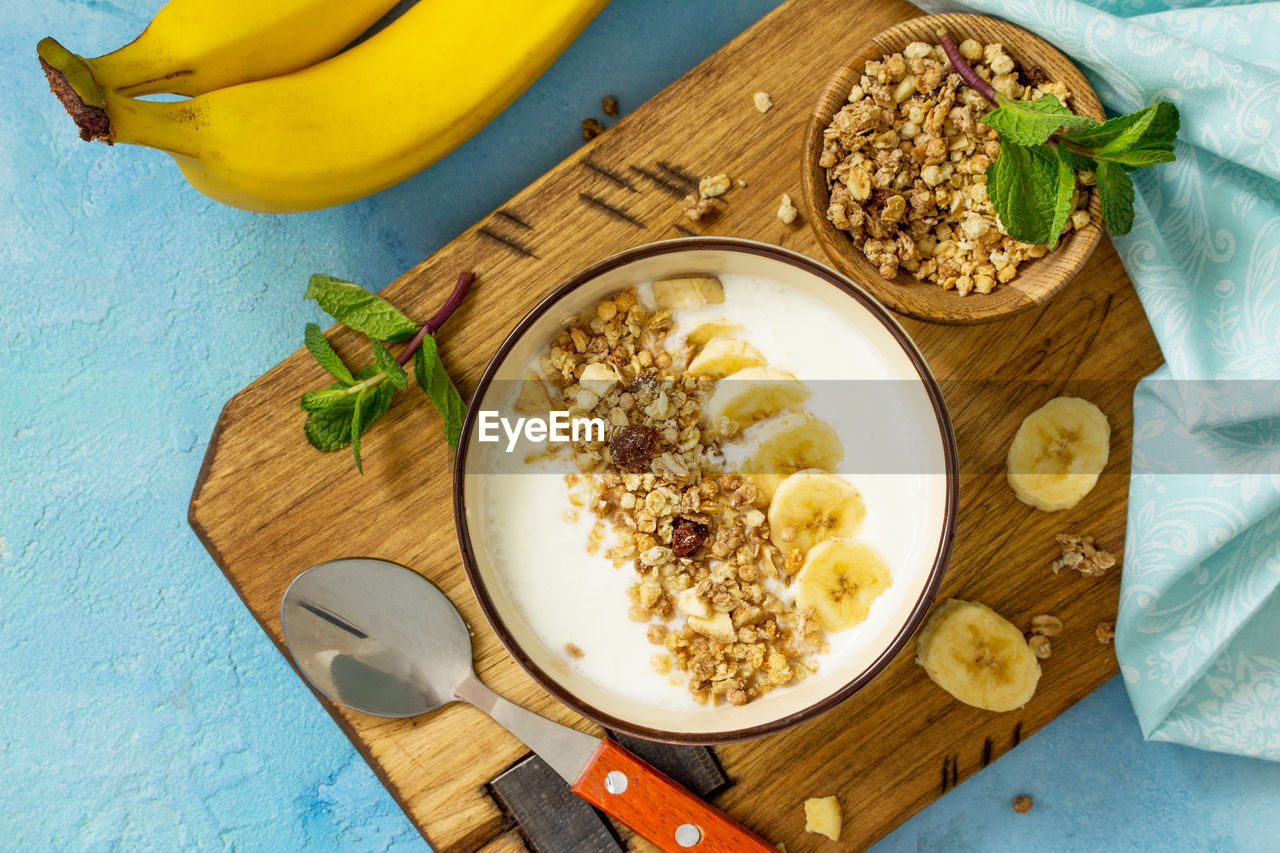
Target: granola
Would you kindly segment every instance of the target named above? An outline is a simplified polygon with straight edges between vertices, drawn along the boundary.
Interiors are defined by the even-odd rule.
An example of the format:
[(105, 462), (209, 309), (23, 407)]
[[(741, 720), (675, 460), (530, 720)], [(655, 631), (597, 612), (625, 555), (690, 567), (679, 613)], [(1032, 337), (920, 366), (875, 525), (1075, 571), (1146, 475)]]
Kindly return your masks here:
[(789, 194), (782, 194), (781, 201), (777, 213), (777, 218), (782, 222), (789, 225), (793, 223), (797, 217), (798, 211), (793, 202)]
[[(1021, 243), (1008, 236), (986, 194), (986, 169), (999, 156), (1000, 142), (995, 131), (978, 120), (988, 109), (986, 100), (951, 71), (942, 47), (914, 41), (901, 51), (867, 62), (846, 103), (825, 131), (819, 165), (826, 169), (830, 196), (827, 218), (837, 227), (848, 232), (864, 255), (890, 280), (901, 270), (962, 294), (987, 293), (1014, 278), (1021, 262), (1044, 256), (1049, 248)], [(958, 46), (980, 76), (1008, 98), (1035, 100), (1050, 92), (1066, 105), (1072, 95), (1063, 83), (1047, 81), (1039, 69), (1020, 70), (1001, 44), (984, 45), (969, 38)], [(1092, 221), (1088, 210), (1092, 173), (1080, 173), (1067, 230), (1085, 227)]]
[(1054, 574), (1058, 574), (1062, 569), (1074, 569), (1083, 576), (1094, 577), (1104, 574), (1117, 564), (1113, 554), (1097, 546), (1094, 537), (1060, 533), (1055, 535), (1055, 540), (1062, 549), (1061, 556), (1053, 561), (1051, 567)]
[(604, 125), (597, 119), (592, 116), (581, 121), (581, 132), (583, 141), (590, 141), (605, 131)]
[(630, 566), (636, 577), (629, 589), (629, 618), (648, 623), (648, 640), (662, 650), (649, 661), (655, 673), (683, 677), (695, 702), (743, 704), (816, 671), (815, 653), (825, 650), (825, 638), (813, 611), (798, 611), (780, 592), (798, 566), (771, 541), (764, 496), (753, 480), (723, 469), (718, 448), (735, 433), (728, 423), (712, 430), (703, 428), (704, 408), (717, 380), (686, 371), (695, 346), (666, 349), (675, 322), (669, 308), (648, 309), (628, 288), (566, 324), (540, 360), (541, 373), (553, 387), (553, 396), (575, 416), (602, 417), (611, 427), (605, 440), (574, 441), (570, 448), (581, 475), (567, 476), (573, 498), (598, 518), (592, 538), (598, 548), (608, 530), (615, 540), (607, 552), (617, 570)]

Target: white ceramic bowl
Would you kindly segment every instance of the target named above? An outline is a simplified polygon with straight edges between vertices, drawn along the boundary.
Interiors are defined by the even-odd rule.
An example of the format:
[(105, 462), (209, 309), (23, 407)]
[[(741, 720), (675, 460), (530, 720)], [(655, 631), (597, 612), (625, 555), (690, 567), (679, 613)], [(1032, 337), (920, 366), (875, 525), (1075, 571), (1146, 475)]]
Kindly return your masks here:
[[(714, 743), (756, 736), (793, 726), (841, 702), (866, 684), (904, 647), (929, 610), (950, 554), (958, 502), (956, 449), (949, 416), (936, 382), (909, 336), (877, 301), (846, 277), (806, 257), (771, 245), (738, 239), (700, 237), (660, 242), (630, 249), (583, 270), (542, 301), (503, 342), (480, 380), (464, 423), (455, 469), (455, 515), (465, 567), (484, 614), (508, 651), (541, 686), (581, 714), (609, 728), (656, 740), (687, 743)], [(767, 278), (820, 300), (829, 310), (843, 314), (862, 338), (884, 356), (904, 402), (898, 410), (870, 412), (887, 431), (910, 423), (925, 437), (914, 445), (928, 497), (917, 505), (897, 509), (916, 514), (910, 565), (894, 567), (894, 583), (877, 620), (854, 644), (827, 654), (816, 674), (743, 705), (676, 707), (667, 702), (647, 702), (611, 689), (584, 674), (563, 651), (542, 640), (511, 592), (512, 557), (496, 553), (493, 531), (508, 520), (496, 517), (488, 489), (502, 488), (503, 478), (492, 475), (492, 446), (477, 441), (477, 412), (502, 408), (497, 389), (506, 381), (519, 381), (527, 364), (545, 350), (565, 319), (589, 308), (606, 296), (643, 281), (689, 273), (726, 274), (740, 273)], [(567, 526), (546, 533), (564, 538), (563, 549), (586, 547)], [(627, 600), (601, 602), (600, 607), (615, 608), (619, 622), (626, 623)], [(607, 557), (600, 556), (601, 572), (630, 571), (613, 569)]]

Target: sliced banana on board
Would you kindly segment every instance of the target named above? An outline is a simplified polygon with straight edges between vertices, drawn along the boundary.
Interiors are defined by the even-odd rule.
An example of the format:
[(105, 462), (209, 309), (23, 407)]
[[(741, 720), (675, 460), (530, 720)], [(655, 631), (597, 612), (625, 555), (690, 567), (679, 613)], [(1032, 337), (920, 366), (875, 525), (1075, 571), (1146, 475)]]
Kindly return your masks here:
[(725, 299), (723, 285), (717, 278), (709, 276), (693, 276), (666, 279), (654, 281), (652, 286), (655, 303), (660, 307), (675, 310), (689, 309), (712, 303), (723, 303)]
[(733, 334), (744, 330), (744, 326), (721, 319), (703, 322), (694, 328), (686, 337), (687, 342), (695, 346), (703, 346), (716, 337)]
[(811, 469), (822, 471), (835, 471), (844, 457), (843, 445), (834, 429), (824, 421), (805, 411), (784, 413), (762, 423), (757, 433), (753, 438), (746, 457), (739, 467), (740, 472), (751, 475), (768, 499), (785, 479), (796, 472)]
[(892, 583), (892, 578), (884, 561), (875, 550), (862, 543), (846, 539), (827, 539), (810, 549), (796, 581), (797, 585), (796, 603), (798, 609), (814, 608), (820, 623), (826, 631), (837, 632), (853, 627), (866, 619), (873, 603)]
[(1094, 404), (1081, 398), (1061, 397), (1051, 400), (1024, 419), (1013, 439), (1007, 456), (1007, 479), (1016, 496), (1025, 503), (1046, 511), (1055, 511), (1073, 507), (1093, 488), (1108, 459), (1110, 428), (1105, 414)]
[(725, 377), (719, 381), (705, 408), (708, 419), (713, 424), (722, 417), (726, 417), (745, 427), (778, 412), (798, 407), (812, 395), (809, 389), (789, 372), (769, 367), (757, 366), (742, 369)]
[(984, 604), (951, 599), (940, 603), (919, 634), (917, 660), (933, 681), (961, 702), (982, 709), (1001, 712), (1023, 707), (1034, 694), (1041, 672), (1039, 664), (1022, 633), (1016, 626)]
[(765, 358), (755, 347), (744, 341), (727, 337), (718, 337), (707, 343), (688, 365), (687, 371), (690, 375), (720, 379), (747, 367), (762, 366), (766, 364)]
[(774, 494), (769, 506), (768, 517), (772, 542), (785, 554), (797, 549), (806, 554), (819, 543), (831, 538), (850, 538), (858, 533), (865, 515), (865, 503), (856, 488), (841, 476), (817, 471), (802, 471), (785, 478)]

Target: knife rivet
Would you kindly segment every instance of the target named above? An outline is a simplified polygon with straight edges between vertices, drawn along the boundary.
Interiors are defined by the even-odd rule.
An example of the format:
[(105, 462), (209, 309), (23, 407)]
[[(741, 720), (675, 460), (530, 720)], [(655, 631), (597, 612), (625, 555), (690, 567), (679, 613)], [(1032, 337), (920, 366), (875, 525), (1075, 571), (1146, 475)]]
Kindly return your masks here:
[(608, 772), (604, 781), (604, 786), (607, 791), (612, 794), (617, 795), (624, 793), (628, 786), (628, 777), (623, 773), (617, 770)]
[(679, 826), (675, 832), (675, 839), (678, 845), (685, 848), (690, 848), (698, 844), (702, 839), (702, 833), (699, 827), (695, 825), (686, 823)]

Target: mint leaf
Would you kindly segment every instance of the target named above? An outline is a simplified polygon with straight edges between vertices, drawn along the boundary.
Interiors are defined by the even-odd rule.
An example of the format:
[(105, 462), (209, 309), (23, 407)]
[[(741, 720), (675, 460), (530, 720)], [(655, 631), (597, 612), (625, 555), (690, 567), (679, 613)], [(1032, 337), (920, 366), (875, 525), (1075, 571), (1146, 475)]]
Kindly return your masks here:
[(322, 390), (303, 393), (300, 402), (300, 407), (305, 411), (317, 411), (338, 406), (350, 405), (351, 393), (348, 386), (344, 382), (338, 381)]
[(318, 302), (321, 308), (343, 324), (376, 340), (385, 341), (400, 341), (410, 337), (419, 329), (416, 324), (388, 302), (375, 294), (355, 284), (321, 274), (316, 274), (311, 277), (305, 296)]
[(1172, 150), (1160, 149), (1134, 149), (1110, 155), (1098, 155), (1100, 161), (1117, 163), (1131, 170), (1161, 163), (1175, 161), (1175, 155)]
[(1177, 108), (1170, 102), (1157, 102), (1137, 112), (1113, 118), (1092, 127), (1064, 135), (1066, 140), (1080, 146), (1091, 149), (1099, 159), (1111, 159), (1110, 155), (1130, 150), (1145, 148), (1171, 150), (1180, 122)]
[(416, 380), (443, 418), (445, 435), (450, 448), (456, 451), (460, 435), (465, 404), (442, 365), (434, 337), (425, 334), (421, 347), (415, 355), (414, 370)]
[(306, 347), (324, 369), (340, 381), (349, 384), (354, 384), (354, 380), (349, 370), (328, 342), (319, 326), (313, 323), (308, 323), (305, 328), (304, 338)]
[(988, 194), (995, 210), (1008, 234), (1016, 240), (1037, 245), (1051, 245), (1057, 241), (1053, 226), (1059, 205), (1061, 162), (1056, 150), (1046, 145), (1024, 146), (1002, 140), (999, 157), (986, 170)]
[(992, 127), (1000, 134), (1002, 142), (1010, 142), (1023, 146), (1035, 146), (1046, 142), (1050, 137), (1061, 129), (1073, 130), (1087, 128), (1097, 123), (1092, 119), (1074, 114), (1052, 94), (1045, 94), (1039, 100), (1031, 101), (1014, 100), (1002, 95), (998, 96), (999, 107), (982, 117), (980, 121)]
[(1096, 175), (1096, 184), (1101, 205), (1104, 222), (1109, 232), (1113, 235), (1120, 236), (1128, 233), (1132, 227), (1134, 215), (1133, 203), (1134, 199), (1134, 189), (1132, 179), (1123, 166), (1107, 161), (1098, 164)]
[(304, 426), (305, 436), (311, 445), (321, 451), (332, 451), (344, 447), (350, 440), (350, 409), (344, 405), (313, 411), (308, 414)]
[(1057, 177), (1054, 212), (1050, 232), (1050, 246), (1056, 244), (1060, 237), (1067, 220), (1073, 210), (1075, 193), (1075, 170), (1063, 155), (1065, 144), (1059, 143), (1056, 148), (1057, 160)]
[(387, 374), (389, 381), (397, 388), (403, 390), (408, 388), (408, 378), (406, 372), (396, 359), (379, 341), (373, 340), (373, 349), (375, 362), (380, 369)]

